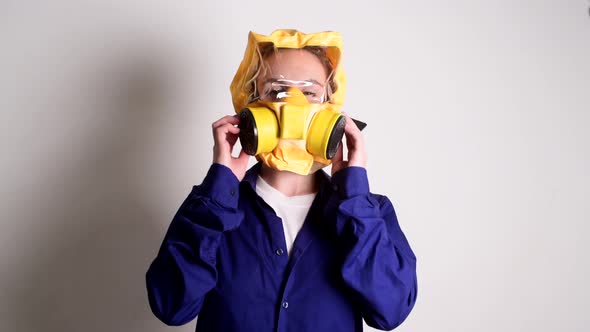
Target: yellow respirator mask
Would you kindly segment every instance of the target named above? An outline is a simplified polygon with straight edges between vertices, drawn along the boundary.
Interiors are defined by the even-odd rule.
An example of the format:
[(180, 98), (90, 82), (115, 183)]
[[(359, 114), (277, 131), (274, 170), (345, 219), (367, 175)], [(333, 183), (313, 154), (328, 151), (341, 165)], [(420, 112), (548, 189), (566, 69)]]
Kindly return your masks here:
[(310, 104), (302, 91), (296, 88), (288, 88), (284, 102), (272, 102), (265, 105), (255, 104), (248, 107), (239, 112), (240, 126), (240, 140), (242, 147), (246, 153), (257, 156), (268, 165), (280, 170), (286, 170), (301, 174), (309, 174), (315, 164), (316, 168), (320, 165), (328, 165), (335, 154), (344, 134), (345, 119), (340, 112), (334, 111), (322, 104)]
[[(340, 111), (346, 85), (345, 76), (340, 66), (342, 43), (340, 34), (335, 32), (326, 32), (306, 34), (293, 30), (276, 30), (269, 37), (250, 32), (244, 58), (230, 86), (234, 108), (238, 114), (240, 132), (239, 136), (242, 149), (248, 154), (253, 155), (268, 166), (279, 170), (288, 171), (303, 175), (310, 174), (330, 164), (330, 160), (334, 157), (344, 134), (345, 120)], [(276, 54), (286, 49), (294, 49), (310, 52), (306, 56), (314, 55), (325, 70), (327, 79), (323, 81), (298, 77), (305, 69), (298, 70), (296, 65), (284, 69), (266, 61)]]

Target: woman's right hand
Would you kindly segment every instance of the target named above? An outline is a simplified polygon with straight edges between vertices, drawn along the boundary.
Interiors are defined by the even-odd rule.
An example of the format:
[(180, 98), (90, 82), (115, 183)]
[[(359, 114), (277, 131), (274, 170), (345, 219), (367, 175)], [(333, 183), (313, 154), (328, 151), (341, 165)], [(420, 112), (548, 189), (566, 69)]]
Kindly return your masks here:
[(213, 163), (218, 163), (231, 169), (234, 174), (241, 181), (245, 174), (248, 162), (250, 156), (241, 150), (238, 157), (232, 157), (232, 150), (237, 140), (240, 129), (235, 126), (239, 124), (239, 117), (227, 115), (223, 117), (212, 124), (212, 128), (214, 140), (213, 157)]

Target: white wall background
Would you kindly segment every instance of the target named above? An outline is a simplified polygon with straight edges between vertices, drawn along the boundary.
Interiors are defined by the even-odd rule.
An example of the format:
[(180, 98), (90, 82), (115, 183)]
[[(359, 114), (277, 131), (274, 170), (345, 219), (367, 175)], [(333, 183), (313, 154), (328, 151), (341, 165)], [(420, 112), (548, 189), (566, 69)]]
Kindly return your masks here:
[(334, 30), (342, 32), (345, 43), (344, 66), (350, 80), (345, 111), (368, 122), (369, 172), (373, 191), (386, 194), (393, 200), (402, 226), (418, 257), (419, 297), (414, 310), (398, 331), (588, 331), (590, 299), (590, 226), (590, 2), (581, 0), (465, 1), (228, 1), (0, 1), (0, 332), (37, 331), (194, 331), (194, 322), (181, 328), (166, 328), (150, 313), (143, 278), (173, 215), (194, 184), (201, 182), (212, 158), (210, 123), (232, 110), (228, 86), (244, 52), (248, 30), (268, 33), (277, 28), (296, 28), (308, 32)]

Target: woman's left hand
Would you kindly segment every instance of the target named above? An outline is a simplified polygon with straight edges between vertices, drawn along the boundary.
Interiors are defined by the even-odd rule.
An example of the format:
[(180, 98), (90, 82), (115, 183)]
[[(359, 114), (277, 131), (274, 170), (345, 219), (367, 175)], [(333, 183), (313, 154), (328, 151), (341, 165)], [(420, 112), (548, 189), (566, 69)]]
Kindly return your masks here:
[(345, 131), (346, 143), (348, 154), (347, 161), (343, 160), (343, 147), (341, 143), (337, 152), (332, 160), (332, 169), (331, 174), (333, 175), (340, 170), (346, 167), (355, 166), (366, 168), (368, 158), (365, 146), (364, 136), (356, 125), (348, 115), (344, 115), (346, 119)]

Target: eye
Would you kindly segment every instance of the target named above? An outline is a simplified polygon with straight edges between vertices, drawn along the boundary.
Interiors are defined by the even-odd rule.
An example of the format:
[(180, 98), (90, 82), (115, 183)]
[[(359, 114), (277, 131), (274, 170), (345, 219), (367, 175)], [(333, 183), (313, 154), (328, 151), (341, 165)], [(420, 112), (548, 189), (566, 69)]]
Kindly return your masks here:
[(270, 88), (272, 89), (267, 89), (265, 93), (266, 96), (276, 97), (279, 93), (287, 91), (283, 88)]
[(286, 97), (287, 92), (286, 88), (282, 87), (275, 87), (277, 88), (272, 88), (267, 90), (265, 94), (265, 99), (271, 101), (279, 101)]
[(271, 91), (270, 89), (269, 95), (275, 96), (279, 93), (287, 91), (284, 89), (272, 89)]
[(276, 97), (281, 93), (286, 92), (286, 90), (284, 89), (273, 89), (269, 91), (268, 95), (274, 98), (278, 98)]
[(324, 97), (323, 93), (316, 91), (304, 91), (303, 93), (310, 103), (323, 103), (324, 101)]

